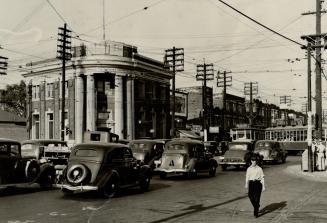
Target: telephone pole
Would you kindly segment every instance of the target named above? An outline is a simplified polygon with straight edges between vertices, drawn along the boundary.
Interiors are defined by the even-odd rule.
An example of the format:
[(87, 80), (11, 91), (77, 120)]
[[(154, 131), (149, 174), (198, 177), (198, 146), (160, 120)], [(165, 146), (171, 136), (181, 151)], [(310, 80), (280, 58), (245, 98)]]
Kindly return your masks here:
[(223, 104), (222, 119), (222, 123), (223, 137), (225, 141), (226, 133), (226, 122), (225, 118), (226, 108), (226, 93), (227, 87), (232, 86), (232, 76), (226, 76), (232, 72), (223, 71), (221, 74), (219, 70), (217, 74), (217, 87), (222, 87), (223, 89)]
[(62, 95), (61, 116), (61, 140), (64, 141), (65, 135), (65, 90), (66, 82), (65, 78), (66, 68), (66, 61), (70, 60), (72, 56), (71, 51), (71, 32), (68, 28), (67, 30), (67, 25), (65, 22), (64, 27), (59, 27), (58, 29), (58, 33), (57, 54), (57, 58), (62, 60), (62, 83), (61, 87), (62, 87), (61, 91)]
[(8, 58), (6, 57), (0, 56), (0, 75), (7, 75), (7, 71), (6, 73), (8, 66)]
[(202, 114), (203, 122), (203, 129), (204, 141), (207, 141), (207, 127), (208, 129), (207, 122), (207, 108), (208, 110), (207, 102), (207, 98), (206, 94), (207, 90), (207, 81), (215, 80), (214, 79), (214, 70), (212, 62), (211, 64), (202, 63), (204, 64), (198, 64), (197, 67), (197, 72), (196, 79), (197, 81), (201, 81), (203, 82), (202, 91), (202, 104), (203, 110)]
[(291, 96), (290, 95), (286, 95), (284, 96), (280, 96), (280, 104), (285, 104), (289, 106), (291, 105)]
[(254, 118), (256, 117), (256, 114), (253, 114), (253, 95), (257, 95), (258, 93), (258, 82), (247, 82), (249, 83), (244, 83), (244, 94), (250, 96), (249, 110), (249, 114), (247, 116), (249, 120), (249, 124), (251, 128), (252, 127)]
[(175, 135), (175, 106), (176, 102), (175, 97), (175, 80), (176, 72), (184, 71), (184, 48), (177, 48), (173, 47), (173, 48), (165, 50), (165, 56), (164, 60), (165, 66), (166, 66), (171, 70), (173, 75), (172, 82), (172, 97), (171, 116), (171, 128), (170, 135), (172, 139)]
[(316, 53), (316, 58), (315, 69), (316, 75), (315, 80), (316, 92), (315, 90), (316, 108), (316, 118), (319, 119), (315, 122), (317, 123), (316, 130), (316, 137), (321, 140), (322, 134), (322, 101), (321, 80), (322, 67), (321, 64), (321, 48), (324, 46), (321, 46), (321, 39), (323, 38), (325, 39), (326, 34), (322, 35), (321, 32), (321, 14), (327, 12), (324, 10), (322, 10), (322, 1), (320, 0), (316, 0), (316, 10), (317, 11), (313, 12), (302, 13), (302, 15), (312, 15), (312, 14), (316, 15), (316, 33), (317, 34), (304, 37), (304, 38), (309, 37), (311, 37), (311, 41), (307, 38), (307, 40), (312, 42), (313, 43), (312, 47), (315, 49)]

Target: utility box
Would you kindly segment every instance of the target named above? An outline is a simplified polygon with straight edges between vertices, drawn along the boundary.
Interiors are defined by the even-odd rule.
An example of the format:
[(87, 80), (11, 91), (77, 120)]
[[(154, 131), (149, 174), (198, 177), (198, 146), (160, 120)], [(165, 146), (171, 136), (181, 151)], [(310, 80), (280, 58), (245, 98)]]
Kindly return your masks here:
[(302, 158), (301, 167), (302, 171), (308, 171), (309, 167), (308, 158), (308, 149), (306, 149), (302, 154)]

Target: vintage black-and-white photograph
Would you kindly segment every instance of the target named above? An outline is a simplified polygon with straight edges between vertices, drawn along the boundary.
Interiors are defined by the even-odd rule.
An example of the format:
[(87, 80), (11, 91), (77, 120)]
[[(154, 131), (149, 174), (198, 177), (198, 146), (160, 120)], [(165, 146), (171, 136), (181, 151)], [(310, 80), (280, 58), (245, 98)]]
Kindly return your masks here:
[(306, 223), (327, 222), (327, 179), (326, 164), (327, 128), (327, 77), (325, 57), (327, 35), (326, 4), (323, 0), (71, 0), (0, 0), (0, 147), (0, 223), (196, 223), (205, 222), (236, 223), (269, 222)]

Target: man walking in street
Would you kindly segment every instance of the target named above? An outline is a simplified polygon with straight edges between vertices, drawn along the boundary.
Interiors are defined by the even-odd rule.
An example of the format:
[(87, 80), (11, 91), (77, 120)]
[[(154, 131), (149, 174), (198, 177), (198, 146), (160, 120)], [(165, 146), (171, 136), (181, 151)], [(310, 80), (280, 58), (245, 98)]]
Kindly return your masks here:
[(261, 167), (257, 165), (258, 159), (257, 161), (257, 156), (254, 154), (251, 158), (251, 166), (248, 167), (246, 174), (245, 188), (248, 189), (248, 196), (251, 202), (254, 209), (254, 216), (257, 217), (259, 216), (259, 212), (260, 202), (261, 192), (265, 190), (264, 177), (263, 171)]

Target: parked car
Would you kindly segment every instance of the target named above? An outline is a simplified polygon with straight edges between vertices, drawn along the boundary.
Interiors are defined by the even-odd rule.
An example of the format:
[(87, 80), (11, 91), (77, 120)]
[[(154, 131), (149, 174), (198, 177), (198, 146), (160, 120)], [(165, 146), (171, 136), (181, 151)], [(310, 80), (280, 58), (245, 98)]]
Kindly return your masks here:
[(267, 163), (268, 162), (278, 163), (277, 162), (285, 163), (287, 156), (287, 154), (285, 150), (283, 149), (278, 141), (268, 140), (260, 140), (256, 142), (254, 152), (260, 154), (263, 158), (263, 162)]
[(34, 183), (38, 183), (42, 188), (46, 188), (51, 187), (54, 182), (55, 176), (55, 169), (51, 163), (44, 159), (38, 159), (34, 156), (22, 156), (21, 147), (20, 142), (14, 140), (6, 139), (1, 138), (0, 141), (0, 187), (17, 186), (15, 185), (24, 184), (28, 185)]
[(175, 139), (166, 143), (164, 153), (163, 151), (160, 166), (154, 170), (160, 172), (161, 178), (165, 178), (168, 173), (173, 173), (182, 174), (190, 176), (194, 176), (198, 173), (202, 173), (204, 172), (209, 173), (210, 176), (215, 176), (217, 166), (218, 166), (217, 162), (213, 157), (211, 153), (206, 153), (204, 145), (201, 141), (188, 139)]
[(156, 166), (156, 161), (158, 161), (161, 157), (164, 150), (165, 145), (165, 141), (161, 140), (140, 139), (136, 140), (132, 140), (129, 144), (135, 158), (139, 161), (150, 166), (153, 170)]
[(254, 143), (251, 141), (233, 141), (228, 144), (228, 148), (224, 155), (220, 160), (219, 163), (221, 166), (222, 170), (226, 170), (228, 166), (234, 166), (238, 168), (245, 167), (247, 167), (251, 164), (250, 159), (254, 149)]
[(68, 165), (64, 172), (65, 179), (61, 187), (65, 194), (69, 193), (89, 191), (98, 191), (106, 197), (112, 197), (115, 195), (119, 188), (123, 188), (135, 186), (139, 186), (142, 191), (148, 190), (150, 184), (151, 174), (150, 166), (139, 164), (133, 156), (131, 149), (125, 145), (117, 143), (99, 143), (84, 143), (74, 146), (68, 162)]
[(71, 150), (70, 149), (65, 141), (58, 140), (52, 139), (37, 139), (33, 140), (27, 140), (22, 142), (22, 148), (21, 146), (22, 153), (22, 157), (28, 157), (32, 158), (36, 160), (46, 159), (50, 163), (53, 165), (56, 171), (56, 183), (60, 183), (62, 179), (62, 170), (66, 167)]

